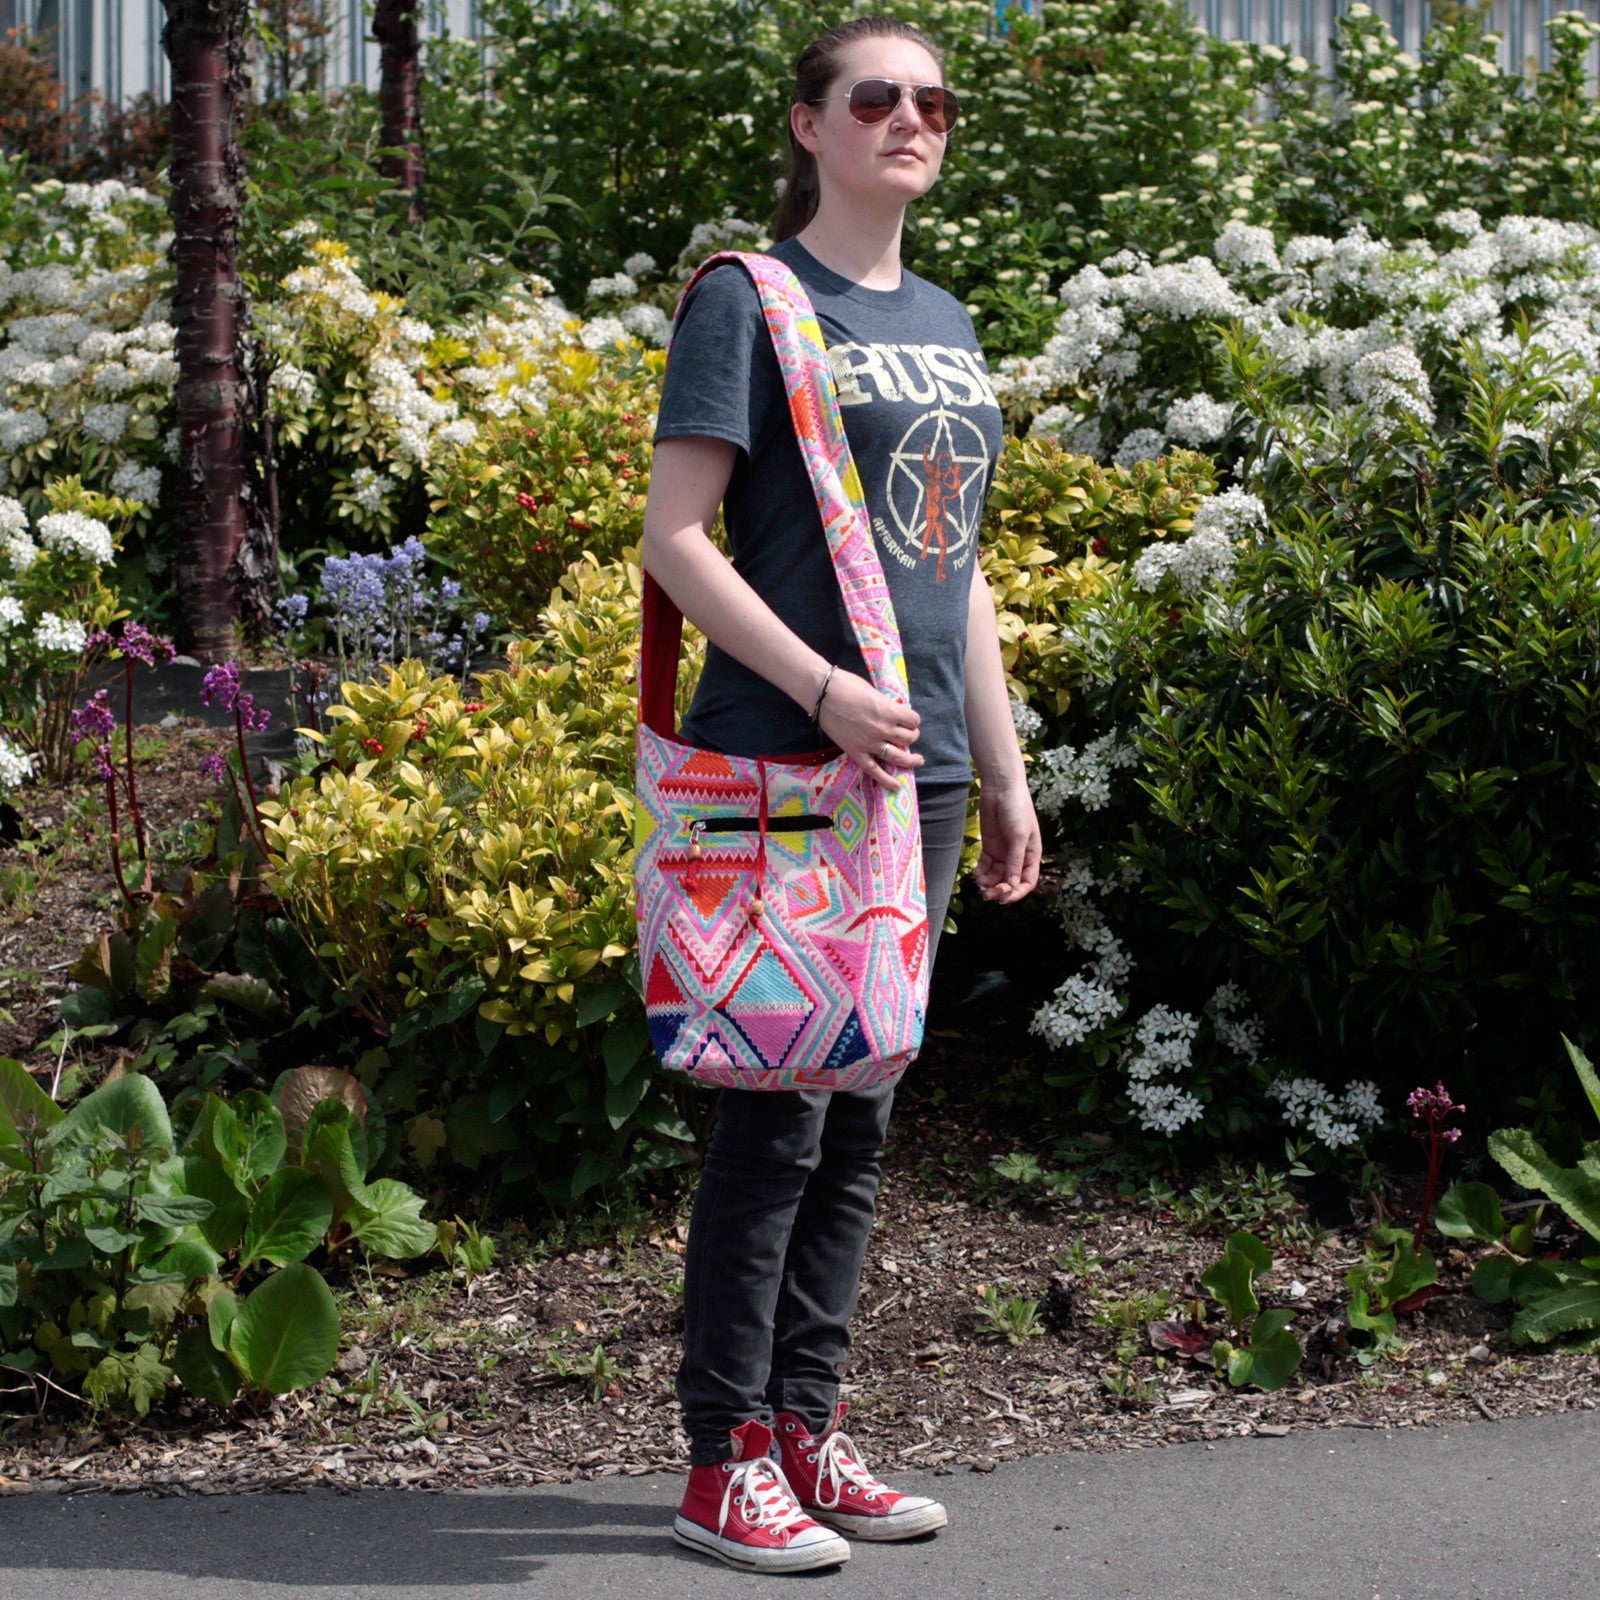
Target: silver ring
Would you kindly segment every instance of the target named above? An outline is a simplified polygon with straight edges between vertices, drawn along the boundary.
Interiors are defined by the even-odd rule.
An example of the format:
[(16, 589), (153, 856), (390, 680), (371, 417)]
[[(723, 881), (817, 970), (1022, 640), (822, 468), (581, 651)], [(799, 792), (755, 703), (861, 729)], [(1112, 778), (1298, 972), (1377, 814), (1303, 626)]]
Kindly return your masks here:
[(888, 763), (891, 746), (889, 742), (885, 741), (881, 748), (882, 752), (880, 759), (881, 764), (887, 765)]

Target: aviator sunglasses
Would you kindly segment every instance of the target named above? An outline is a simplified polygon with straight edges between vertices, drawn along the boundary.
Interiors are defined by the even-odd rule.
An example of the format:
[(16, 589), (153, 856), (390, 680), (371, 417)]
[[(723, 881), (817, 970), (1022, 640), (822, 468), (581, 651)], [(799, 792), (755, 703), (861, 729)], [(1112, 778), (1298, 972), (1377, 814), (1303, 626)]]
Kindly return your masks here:
[(847, 94), (818, 97), (806, 103), (817, 104), (836, 99), (848, 99), (850, 115), (859, 123), (870, 126), (884, 121), (898, 106), (904, 94), (910, 94), (919, 116), (930, 131), (939, 135), (948, 134), (960, 116), (961, 106), (957, 96), (943, 86), (930, 84), (910, 84), (877, 78), (867, 78), (853, 83)]

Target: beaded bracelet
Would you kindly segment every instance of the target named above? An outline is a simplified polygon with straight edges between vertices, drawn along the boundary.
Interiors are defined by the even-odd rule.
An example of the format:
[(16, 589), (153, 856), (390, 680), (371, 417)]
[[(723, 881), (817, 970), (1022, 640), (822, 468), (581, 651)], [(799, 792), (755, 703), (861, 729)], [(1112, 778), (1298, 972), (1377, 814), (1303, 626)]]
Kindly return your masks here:
[(820, 731), (819, 718), (825, 696), (835, 670), (835, 664), (830, 664), (825, 675), (810, 717), (813, 724)]

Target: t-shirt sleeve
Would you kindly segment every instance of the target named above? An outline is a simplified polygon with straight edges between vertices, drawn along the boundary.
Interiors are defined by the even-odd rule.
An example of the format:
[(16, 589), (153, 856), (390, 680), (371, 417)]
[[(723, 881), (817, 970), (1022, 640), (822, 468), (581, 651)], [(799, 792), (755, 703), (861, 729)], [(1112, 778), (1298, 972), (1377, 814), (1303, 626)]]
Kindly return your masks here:
[(675, 325), (658, 412), (654, 438), (711, 437), (734, 443), (749, 454), (762, 434), (772, 375), (764, 369), (776, 367), (756, 288), (744, 270), (731, 264), (713, 271), (694, 288)]

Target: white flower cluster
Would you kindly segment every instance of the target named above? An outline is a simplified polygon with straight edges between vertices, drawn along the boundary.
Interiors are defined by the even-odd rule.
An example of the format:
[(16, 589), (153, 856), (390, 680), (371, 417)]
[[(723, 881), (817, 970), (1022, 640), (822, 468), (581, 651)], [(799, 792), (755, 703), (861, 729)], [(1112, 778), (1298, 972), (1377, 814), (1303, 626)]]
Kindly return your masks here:
[(286, 360), (272, 370), (268, 384), (268, 391), (275, 409), (289, 409), (308, 410), (317, 395), (317, 382), (314, 375), (292, 362)]
[(587, 285), (586, 298), (591, 300), (602, 299), (630, 299), (638, 294), (638, 285), (635, 279), (625, 271), (610, 275), (594, 278)]
[[(1201, 449), (1221, 440), (1232, 420), (1231, 407), (1209, 395), (1172, 393), (1167, 374), (1186, 365), (1171, 341), (1175, 331), (1199, 319), (1237, 319), (1286, 374), (1301, 381), (1303, 404), (1431, 423), (1434, 411), (1431, 377), (1465, 339), (1479, 342), (1491, 360), (1509, 361), (1521, 353), (1513, 318), (1529, 319), (1529, 343), (1543, 354), (1539, 375), (1564, 379), (1575, 394), (1600, 366), (1600, 231), (1586, 225), (1536, 217), (1507, 217), (1487, 231), (1476, 212), (1464, 207), (1439, 218), (1445, 249), (1414, 240), (1399, 250), (1357, 225), (1339, 239), (1308, 235), (1291, 238), (1279, 252), (1269, 230), (1234, 220), (1225, 226), (1208, 256), (1160, 265), (1126, 250), (1076, 273), (1060, 290), (1063, 308), (1050, 338), (1038, 356), (1002, 360), (994, 382), (1004, 404), (1034, 412), (1032, 430), (1127, 465), (1160, 455), (1171, 442)], [(1558, 401), (1546, 421), (1546, 432), (1567, 415)]]
[(1294, 1127), (1304, 1127), (1329, 1149), (1336, 1150), (1358, 1143), (1365, 1131), (1377, 1126), (1382, 1119), (1377, 1086), (1368, 1079), (1349, 1083), (1343, 1095), (1335, 1096), (1320, 1080), (1298, 1077), (1277, 1079), (1267, 1090), (1268, 1095), (1282, 1103), (1285, 1122)]
[(724, 250), (766, 250), (773, 242), (760, 226), (729, 214), (718, 220), (697, 224), (675, 264), (675, 277), (686, 280), (708, 255)]
[(25, 620), (25, 612), (21, 602), (12, 593), (0, 591), (0, 631), (8, 631), (21, 626)]
[(81, 654), (87, 642), (87, 631), (83, 623), (74, 618), (64, 618), (54, 612), (46, 611), (41, 614), (35, 630), (34, 643), (42, 651)]
[(1134, 1029), (1133, 1043), (1125, 1052), (1121, 1063), (1128, 1078), (1127, 1095), (1138, 1111), (1140, 1123), (1147, 1131), (1163, 1133), (1170, 1138), (1184, 1126), (1204, 1117), (1204, 1102), (1172, 1081), (1158, 1081), (1164, 1074), (1180, 1074), (1192, 1065), (1192, 1049), (1200, 1024), (1195, 1016), (1158, 1004), (1145, 1013)]
[(47, 548), (86, 559), (100, 565), (107, 565), (115, 558), (111, 531), (105, 523), (82, 512), (69, 511), (44, 515), (37, 522), (38, 541)]
[[(37, 482), (50, 454), (33, 455), (34, 447), (85, 436), (111, 448), (97, 454), (107, 470), (146, 464), (155, 452), (150, 421), (169, 410), (176, 373), (172, 329), (159, 295), (163, 255), (170, 238), (160, 200), (146, 191), (112, 180), (94, 184), (40, 183), (13, 196), (20, 229), (0, 243), (0, 481)], [(130, 262), (125, 235), (137, 231), (141, 248)], [(43, 260), (25, 241), (32, 233), (44, 241)]]
[(112, 475), (111, 486), (114, 492), (121, 496), (138, 501), (148, 506), (156, 503), (159, 497), (161, 481), (161, 469), (157, 466), (143, 466), (131, 461), (120, 465)]
[(1205, 1016), (1209, 1020), (1220, 1043), (1235, 1056), (1252, 1063), (1259, 1060), (1265, 1041), (1265, 1025), (1255, 1014), (1241, 1016), (1249, 1002), (1244, 990), (1236, 984), (1224, 983), (1213, 993), (1205, 1008)]
[(636, 278), (646, 275), (655, 270), (657, 263), (654, 257), (647, 252), (638, 252), (628, 257), (623, 264), (623, 271), (631, 277)]
[(579, 331), (579, 340), (583, 347), (592, 351), (603, 350), (611, 346), (626, 344), (629, 336), (627, 328), (620, 317), (612, 315), (604, 315), (583, 321)]
[(0, 495), (0, 552), (14, 573), (19, 574), (26, 572), (38, 557), (38, 549), (28, 532), (28, 521), (25, 510), (19, 501), (12, 497)]
[(647, 340), (658, 347), (665, 348), (670, 341), (672, 319), (657, 306), (647, 303), (640, 303), (624, 309), (621, 315), (622, 324), (627, 332), (642, 340)]
[(368, 466), (362, 466), (355, 469), (351, 478), (350, 497), (367, 512), (374, 515), (381, 510), (388, 494), (396, 486), (393, 478)]
[(1013, 695), (1010, 699), (1010, 708), (1014, 727), (1020, 743), (1025, 744), (1043, 728), (1043, 718), (1021, 699)]
[(20, 788), (32, 773), (34, 757), (6, 738), (0, 735), (0, 792)]
[(1139, 757), (1135, 745), (1121, 740), (1113, 730), (1086, 744), (1081, 751), (1069, 745), (1042, 752), (1030, 775), (1030, 785), (1039, 815), (1049, 818), (1058, 817), (1069, 802), (1076, 801), (1086, 810), (1100, 810), (1110, 801), (1112, 772), (1137, 766)]
[(1126, 1002), (1108, 985), (1074, 975), (1057, 988), (1052, 999), (1039, 1009), (1030, 1025), (1030, 1031), (1044, 1038), (1050, 1046), (1057, 1049), (1081, 1043), (1099, 1028), (1119, 1016)]
[(1135, 560), (1131, 574), (1134, 586), (1151, 593), (1171, 574), (1182, 594), (1194, 595), (1209, 587), (1223, 588), (1231, 579), (1237, 563), (1237, 540), (1260, 533), (1266, 526), (1265, 507), (1258, 497), (1236, 488), (1202, 502), (1194, 517), (1192, 533), (1180, 543), (1154, 542), (1146, 546)]
[(1164, 420), (1165, 436), (1183, 445), (1198, 449), (1217, 442), (1226, 434), (1231, 423), (1234, 409), (1233, 404), (1217, 400), (1202, 392), (1178, 400), (1170, 407)]

